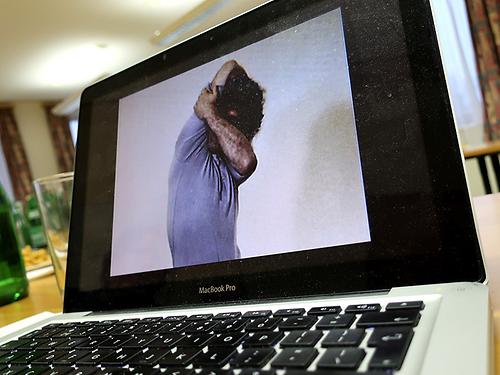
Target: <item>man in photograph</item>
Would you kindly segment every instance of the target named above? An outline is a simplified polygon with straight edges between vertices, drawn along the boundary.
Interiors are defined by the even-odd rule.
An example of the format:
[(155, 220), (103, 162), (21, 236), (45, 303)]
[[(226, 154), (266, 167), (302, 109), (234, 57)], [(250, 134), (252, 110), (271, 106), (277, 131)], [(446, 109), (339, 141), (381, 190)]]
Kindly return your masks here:
[(236, 259), (240, 259), (240, 251), (237, 244), (236, 225), (238, 210), (238, 187), (253, 174), (257, 165), (257, 159), (252, 146), (252, 140), (260, 129), (263, 116), (264, 91), (235, 60), (230, 60), (221, 67), (209, 85), (202, 90), (194, 106), (194, 113), (188, 120), (181, 131), (176, 142), (175, 153), (170, 170), (169, 183), (167, 230), (174, 267), (178, 267)]

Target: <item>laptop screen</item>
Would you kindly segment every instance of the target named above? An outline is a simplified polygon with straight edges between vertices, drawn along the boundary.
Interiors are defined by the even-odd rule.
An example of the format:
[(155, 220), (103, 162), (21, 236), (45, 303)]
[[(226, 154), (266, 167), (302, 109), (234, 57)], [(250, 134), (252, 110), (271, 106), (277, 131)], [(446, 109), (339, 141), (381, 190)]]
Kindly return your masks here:
[[(370, 235), (344, 37), (341, 8), (331, 11), (125, 97), (119, 100), (116, 169), (110, 272), (112, 276), (336, 246), (370, 241)], [(138, 258), (137, 249), (142, 249)]]
[(87, 88), (81, 100), (64, 311), (83, 311), (241, 301), (391, 289), (396, 286), (485, 279), (461, 157), (428, 0), (275, 0)]

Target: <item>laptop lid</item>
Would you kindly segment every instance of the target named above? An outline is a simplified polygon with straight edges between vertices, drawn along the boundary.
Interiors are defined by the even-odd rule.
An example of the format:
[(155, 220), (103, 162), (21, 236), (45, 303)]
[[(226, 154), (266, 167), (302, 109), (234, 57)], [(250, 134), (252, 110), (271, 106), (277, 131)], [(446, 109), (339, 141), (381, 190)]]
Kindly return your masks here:
[(73, 204), (64, 308), (65, 312), (191, 305), (385, 290), (398, 286), (458, 281), (483, 281), (485, 276), (430, 8), (426, 0), (276, 0), (155, 56), (86, 89), (81, 98)]

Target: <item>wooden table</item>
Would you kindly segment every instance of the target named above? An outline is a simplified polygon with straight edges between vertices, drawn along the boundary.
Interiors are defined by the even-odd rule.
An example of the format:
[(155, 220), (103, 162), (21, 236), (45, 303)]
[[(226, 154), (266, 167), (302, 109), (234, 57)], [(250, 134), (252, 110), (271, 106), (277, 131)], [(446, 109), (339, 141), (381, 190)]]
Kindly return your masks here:
[[(489, 274), (489, 279), (490, 293), (494, 319), (495, 329), (498, 333), (495, 338), (496, 366), (496, 374), (500, 375), (500, 194), (482, 196), (474, 199), (474, 203), (476, 210), (478, 223)], [(0, 307), (0, 327), (15, 321), (43, 311), (60, 312), (62, 308), (62, 301), (59, 295), (54, 276), (50, 276), (30, 282), (31, 291), (29, 297), (12, 304)]]
[(498, 156), (500, 152), (500, 142), (492, 142), (479, 147), (469, 148), (465, 148), (463, 149), (465, 159), (475, 158), (478, 162), (482, 179), (486, 194), (491, 194), (492, 190), (490, 182), (486, 165), (486, 157), (490, 157), (494, 171), (497, 185), (500, 189), (500, 165), (499, 161)]

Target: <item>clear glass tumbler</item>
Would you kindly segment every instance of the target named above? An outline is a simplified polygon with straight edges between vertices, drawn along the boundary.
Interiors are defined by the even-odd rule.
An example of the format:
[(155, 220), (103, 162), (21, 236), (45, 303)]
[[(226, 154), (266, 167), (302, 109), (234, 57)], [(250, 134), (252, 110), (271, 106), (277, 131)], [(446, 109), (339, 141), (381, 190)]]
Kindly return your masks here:
[(64, 295), (64, 289), (68, 243), (69, 227), (73, 185), (73, 172), (69, 172), (41, 178), (34, 181), (34, 186), (37, 199), (41, 214), (49, 251), (52, 261), (57, 282), (61, 295)]

